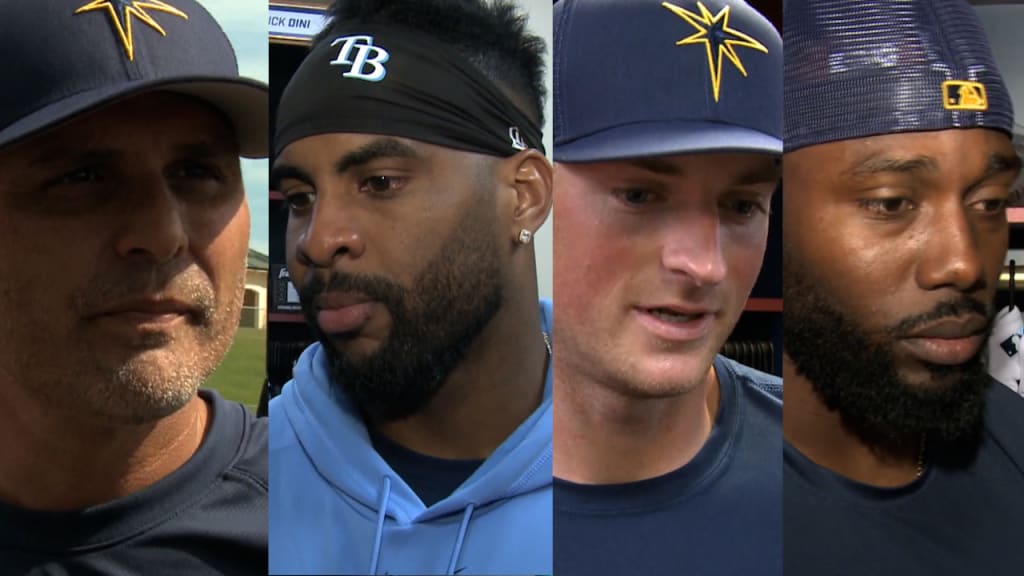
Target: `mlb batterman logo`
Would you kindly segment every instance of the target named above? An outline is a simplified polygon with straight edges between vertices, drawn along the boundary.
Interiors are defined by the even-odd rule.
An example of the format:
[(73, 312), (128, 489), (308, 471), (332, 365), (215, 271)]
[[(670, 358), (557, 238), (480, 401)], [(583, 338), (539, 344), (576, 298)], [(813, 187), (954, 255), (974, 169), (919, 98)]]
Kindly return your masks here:
[(984, 111), (988, 109), (988, 103), (984, 85), (978, 82), (968, 81), (953, 81), (944, 81), (942, 85), (944, 108), (952, 110), (961, 110)]
[(390, 58), (389, 53), (382, 47), (373, 45), (373, 36), (363, 35), (351, 35), (337, 38), (331, 42), (331, 47), (340, 45), (339, 53), (335, 59), (329, 63), (333, 66), (348, 66), (348, 70), (343, 73), (343, 77), (354, 78), (372, 82), (379, 82), (385, 78), (387, 71), (384, 65)]

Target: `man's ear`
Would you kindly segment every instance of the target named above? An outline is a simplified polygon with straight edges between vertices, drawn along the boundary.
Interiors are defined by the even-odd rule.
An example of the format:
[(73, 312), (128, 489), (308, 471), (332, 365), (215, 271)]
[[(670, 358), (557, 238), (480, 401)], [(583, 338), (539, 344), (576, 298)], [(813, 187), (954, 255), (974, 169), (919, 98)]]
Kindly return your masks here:
[(552, 204), (552, 168), (545, 156), (535, 149), (528, 149), (502, 160), (501, 173), (501, 181), (513, 193), (509, 200), (512, 206), (509, 235), (512, 240), (523, 243), (523, 230), (528, 231), (530, 237), (544, 223), (550, 213)]

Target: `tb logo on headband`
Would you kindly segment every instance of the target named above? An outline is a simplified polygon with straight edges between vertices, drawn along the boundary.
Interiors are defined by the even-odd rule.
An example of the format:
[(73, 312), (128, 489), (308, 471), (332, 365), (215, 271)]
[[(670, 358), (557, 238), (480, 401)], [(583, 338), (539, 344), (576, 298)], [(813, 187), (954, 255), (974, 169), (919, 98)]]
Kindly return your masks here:
[(373, 45), (373, 36), (359, 35), (355, 35), (336, 38), (331, 42), (331, 46), (341, 45), (338, 55), (329, 65), (344, 65), (349, 66), (349, 70), (343, 73), (343, 77), (350, 77), (373, 82), (380, 82), (386, 75), (387, 71), (383, 64), (389, 60), (390, 55), (383, 47)]

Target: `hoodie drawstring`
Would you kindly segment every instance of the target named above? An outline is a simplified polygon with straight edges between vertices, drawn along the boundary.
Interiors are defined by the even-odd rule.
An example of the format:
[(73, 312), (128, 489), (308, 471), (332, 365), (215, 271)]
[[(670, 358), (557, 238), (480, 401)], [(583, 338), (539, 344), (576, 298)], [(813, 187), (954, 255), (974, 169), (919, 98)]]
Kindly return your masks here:
[(370, 567), (369, 574), (377, 574), (377, 570), (382, 544), (384, 523), (386, 516), (387, 504), (389, 500), (391, 488), (391, 478), (385, 475), (382, 479), (382, 485), (380, 497), (377, 504), (378, 514), (376, 531)]
[(455, 574), (456, 565), (460, 557), (465, 536), (468, 529), (468, 525), (476, 505), (469, 503), (466, 508), (461, 522), (459, 531), (448, 568), (445, 574)]

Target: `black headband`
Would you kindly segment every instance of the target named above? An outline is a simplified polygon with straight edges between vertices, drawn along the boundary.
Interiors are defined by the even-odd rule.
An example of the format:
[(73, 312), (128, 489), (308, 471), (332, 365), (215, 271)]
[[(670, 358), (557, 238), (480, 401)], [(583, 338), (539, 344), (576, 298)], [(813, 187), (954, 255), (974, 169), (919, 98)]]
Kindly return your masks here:
[(350, 29), (341, 27), (314, 47), (285, 88), (279, 107), (274, 144), (275, 156), (292, 142), (309, 136), (328, 133), (354, 133), (377, 134), (408, 138), (460, 150), (504, 157), (530, 147), (544, 151), (540, 129), (485, 76), (458, 53), (428, 36), (409, 30), (377, 26), (361, 25)]

